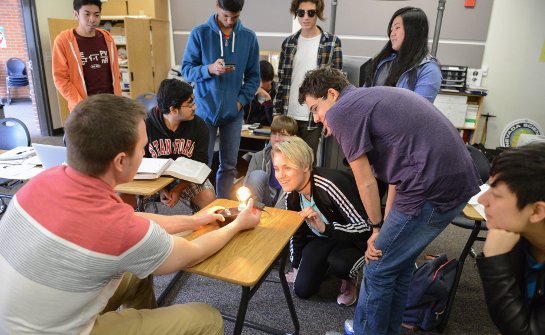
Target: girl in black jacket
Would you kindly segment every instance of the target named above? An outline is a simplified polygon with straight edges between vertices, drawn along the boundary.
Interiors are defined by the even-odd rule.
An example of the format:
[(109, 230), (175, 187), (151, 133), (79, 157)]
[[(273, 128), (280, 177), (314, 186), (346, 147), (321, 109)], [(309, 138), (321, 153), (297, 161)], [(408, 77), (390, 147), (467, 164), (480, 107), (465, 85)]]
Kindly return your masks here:
[(313, 157), (312, 149), (300, 138), (294, 137), (275, 145), (272, 150), (272, 159), (276, 177), (284, 191), (289, 193), (287, 197), (287, 209), (297, 211), (304, 217), (306, 222), (297, 230), (290, 243), (291, 260), (293, 268), (287, 276), (288, 281), (293, 281), (295, 294), (304, 300), (317, 292), (326, 274), (331, 273), (342, 280), (340, 292), (337, 301), (340, 305), (349, 306), (356, 302), (358, 273), (364, 262), (364, 253), (367, 247), (366, 242), (372, 231), (366, 220), (367, 218), (353, 176), (343, 171), (319, 168), (312, 169)]

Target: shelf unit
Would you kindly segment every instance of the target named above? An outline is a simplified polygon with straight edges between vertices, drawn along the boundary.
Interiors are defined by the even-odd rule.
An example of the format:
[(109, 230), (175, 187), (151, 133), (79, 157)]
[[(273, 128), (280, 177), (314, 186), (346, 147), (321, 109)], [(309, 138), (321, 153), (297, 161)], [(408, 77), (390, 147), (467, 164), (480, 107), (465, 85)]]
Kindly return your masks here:
[(441, 67), (442, 77), (441, 90), (447, 92), (454, 92), (452, 93), (460, 92), (464, 92), (465, 90), (467, 71), (467, 67), (461, 66), (443, 65)]
[(465, 143), (474, 144), (477, 140), (477, 132), (479, 128), (480, 119), (482, 112), (484, 96), (462, 92), (440, 91), (434, 103), (434, 104), (454, 125), (460, 132), (460, 134)]

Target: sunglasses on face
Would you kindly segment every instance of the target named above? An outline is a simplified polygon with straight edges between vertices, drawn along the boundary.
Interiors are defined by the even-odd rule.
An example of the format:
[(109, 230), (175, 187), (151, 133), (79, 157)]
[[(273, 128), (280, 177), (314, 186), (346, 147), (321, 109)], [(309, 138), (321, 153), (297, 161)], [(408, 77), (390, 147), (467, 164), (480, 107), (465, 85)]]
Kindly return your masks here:
[(305, 13), (311, 18), (315, 16), (317, 12), (316, 10), (308, 10), (298, 9), (296, 12), (297, 16), (302, 18), (303, 17), (305, 16)]

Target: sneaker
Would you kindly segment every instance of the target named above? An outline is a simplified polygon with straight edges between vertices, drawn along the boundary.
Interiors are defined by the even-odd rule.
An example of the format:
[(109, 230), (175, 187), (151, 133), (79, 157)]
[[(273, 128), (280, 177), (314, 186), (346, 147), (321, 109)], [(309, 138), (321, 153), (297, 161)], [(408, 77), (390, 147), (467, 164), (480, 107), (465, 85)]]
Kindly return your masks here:
[(344, 327), (345, 335), (354, 335), (353, 324), (353, 319), (347, 319), (346, 321), (345, 319)]
[(342, 280), (341, 288), (340, 289), (340, 293), (337, 298), (337, 302), (339, 305), (350, 306), (356, 302), (357, 298), (357, 287), (358, 277), (347, 280)]

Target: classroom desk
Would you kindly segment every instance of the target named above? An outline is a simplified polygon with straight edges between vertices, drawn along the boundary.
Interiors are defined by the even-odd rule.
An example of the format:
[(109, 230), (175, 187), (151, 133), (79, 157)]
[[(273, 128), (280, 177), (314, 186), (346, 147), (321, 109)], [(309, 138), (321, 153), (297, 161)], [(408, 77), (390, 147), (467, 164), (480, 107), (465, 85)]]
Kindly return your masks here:
[(478, 237), (479, 231), (488, 229), (483, 225), (484, 219), (471, 204), (467, 204), (463, 210), (463, 215), (474, 222), (470, 235), (459, 257), (458, 261), (459, 261), (454, 282), (449, 297), (445, 312), (445, 316), (438, 328), (441, 333), (446, 327), (455, 298), (460, 279), (465, 261), (470, 252), (473, 245), (476, 240), (485, 240), (482, 238)]
[(156, 179), (146, 180), (134, 180), (128, 183), (120, 184), (115, 187), (115, 191), (121, 193), (136, 195), (137, 203), (137, 211), (144, 212), (143, 196), (150, 196), (158, 192), (175, 180), (171, 177), (160, 177)]
[[(0, 182), (3, 183), (2, 188), (10, 190), (16, 185), (35, 176), (43, 171), (43, 167), (36, 167), (38, 166), (30, 167), (29, 165), (29, 169), (25, 168), (17, 174), (18, 178), (10, 177), (8, 178), (0, 177)], [(0, 192), (0, 214), (3, 214), (7, 210), (7, 205), (3, 199), (11, 199), (13, 196), (12, 192), (6, 193)], [(8, 150), (0, 149), (0, 154), (7, 152)], [(10, 167), (16, 167), (21, 165), (10, 165)], [(0, 165), (2, 165), (1, 161)], [(12, 175), (12, 173), (9, 174)]]
[[(279, 277), (295, 330), (294, 334), (299, 334), (299, 324), (292, 298), (284, 273), (287, 256), (287, 245), (291, 237), (295, 233), (304, 220), (297, 212), (268, 207), (262, 214), (260, 223), (256, 228), (239, 233), (218, 252), (204, 261), (190, 268), (185, 271), (220, 280), (243, 287), (238, 312), (236, 318), (224, 315), (225, 319), (235, 322), (234, 334), (241, 334), (244, 325), (273, 334), (282, 334), (289, 333), (263, 325), (256, 324), (252, 322), (245, 322), (245, 317), (249, 301), (271, 271), (275, 260), (280, 257)], [(186, 238), (191, 240), (218, 228), (218, 224), (209, 224), (190, 234)], [(236, 207), (239, 202), (223, 199), (217, 199), (208, 206)]]
[[(171, 177), (160, 177), (160, 178), (149, 180), (134, 180), (128, 183), (120, 184), (115, 187), (116, 192), (129, 194), (136, 195), (137, 201), (137, 207), (138, 211), (142, 212), (144, 211), (143, 196), (150, 196), (158, 192), (175, 180)], [(44, 170), (41, 168), (37, 167), (33, 170), (39, 171), (36, 174)], [(0, 149), (0, 154), (7, 151)]]
[[(270, 135), (261, 135), (253, 134), (255, 133), (251, 130), (247, 129), (241, 131), (241, 137), (244, 138), (254, 139), (261, 140), (269, 141), (270, 139)], [(269, 129), (270, 131), (270, 127), (268, 126), (262, 126), (262, 127), (258, 129)]]

